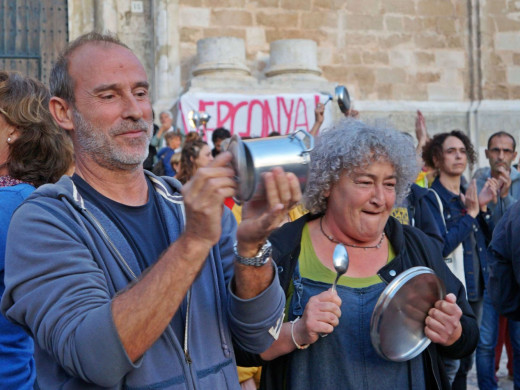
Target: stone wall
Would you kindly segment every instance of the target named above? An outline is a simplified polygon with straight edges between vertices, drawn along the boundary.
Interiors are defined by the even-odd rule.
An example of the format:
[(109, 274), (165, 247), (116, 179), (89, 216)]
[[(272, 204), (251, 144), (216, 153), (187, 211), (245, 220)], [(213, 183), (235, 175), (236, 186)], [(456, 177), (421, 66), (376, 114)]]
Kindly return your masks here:
[[(269, 42), (280, 39), (295, 38), (314, 39), (318, 44), (318, 62), (326, 79), (347, 85), (358, 100), (463, 100), (467, 94), (469, 79), (465, 71), (468, 67), (467, 44), (467, 10), (464, 2), (443, 0), (340, 0), (294, 0), (250, 1), (240, 0), (216, 2), (208, 0), (180, 0), (180, 20), (181, 42), (187, 61), (182, 73), (183, 81), (189, 78), (189, 56), (194, 54), (197, 39), (218, 35), (228, 35), (243, 38), (246, 43), (247, 56), (251, 67), (259, 73), (265, 68), (268, 57)], [(212, 8), (212, 4), (218, 4), (218, 8)]]
[(494, 0), (482, 3), (481, 13), (482, 57), (482, 86), (484, 99), (520, 99), (520, 1)]
[[(147, 72), (152, 88), (152, 95), (157, 109), (161, 110), (172, 107), (179, 95), (182, 89), (180, 77), (180, 48), (178, 24), (178, 1), (160, 0), (133, 1), (127, 0), (69, 0), (69, 37), (73, 39), (84, 33), (92, 30), (117, 33), (120, 39), (132, 49), (142, 62)], [(132, 8), (132, 3), (139, 3), (140, 7), (136, 10)]]

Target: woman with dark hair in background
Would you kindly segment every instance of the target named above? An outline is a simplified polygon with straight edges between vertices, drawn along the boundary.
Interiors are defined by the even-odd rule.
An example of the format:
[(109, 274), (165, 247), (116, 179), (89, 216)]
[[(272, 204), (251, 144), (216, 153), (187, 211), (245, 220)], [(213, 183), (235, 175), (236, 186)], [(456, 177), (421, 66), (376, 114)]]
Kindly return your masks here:
[[(14, 211), (35, 188), (47, 183), (55, 182), (72, 167), (72, 148), (69, 138), (58, 128), (48, 110), (50, 95), (46, 87), (39, 82), (30, 78), (26, 78), (19, 74), (0, 71), (0, 205), (0, 278), (0, 298), (5, 290), (4, 279), (5, 249), (9, 222)], [(32, 389), (36, 375), (33, 357), (33, 342), (30, 336), (21, 328), (7, 321), (4, 316), (0, 314), (0, 382), (3, 388), (22, 390)], [(28, 237), (10, 237), (11, 240), (24, 240)]]
[[(434, 215), (438, 226), (443, 235), (444, 245), (442, 253), (451, 269), (466, 287), (468, 300), (480, 326), (485, 285), (488, 279), (487, 272), (486, 249), (491, 236), (492, 220), (486, 205), (491, 201), (496, 201), (498, 183), (496, 179), (490, 177), (478, 195), (475, 180), (470, 183), (467, 189), (463, 188), (463, 174), (468, 164), (472, 165), (476, 160), (476, 154), (469, 138), (459, 130), (454, 130), (448, 133), (437, 134), (424, 145), (422, 158), (427, 165), (437, 169), (437, 176), (432, 184), (428, 200), (443, 211)], [(445, 362), (449, 377), (454, 389), (466, 389), (467, 374), (472, 367), (472, 355), (459, 360), (446, 360)], [(462, 255), (458, 256), (457, 247), (462, 244)]]
[(175, 177), (182, 183), (185, 184), (195, 173), (198, 168), (207, 166), (213, 159), (210, 148), (207, 143), (199, 139), (186, 142), (184, 145), (181, 153), (180, 170)]

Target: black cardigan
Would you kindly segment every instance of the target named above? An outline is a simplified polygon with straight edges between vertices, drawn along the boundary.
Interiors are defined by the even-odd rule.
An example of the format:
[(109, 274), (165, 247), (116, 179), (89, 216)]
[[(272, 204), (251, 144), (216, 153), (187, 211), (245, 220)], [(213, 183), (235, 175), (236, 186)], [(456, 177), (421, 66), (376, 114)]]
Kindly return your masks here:
[[(462, 336), (452, 346), (446, 347), (431, 343), (429, 347), (423, 352), (423, 357), (427, 389), (450, 389), (448, 379), (445, 373), (441, 357), (457, 359), (467, 356), (475, 350), (479, 336), (478, 326), (474, 315), (467, 301), (464, 288), (460, 281), (451, 273), (445, 264), (437, 244), (430, 238), (419, 230), (402, 224), (390, 217), (385, 228), (385, 233), (390, 241), (396, 253), (396, 258), (379, 270), (378, 275), (387, 284), (400, 273), (414, 266), (425, 266), (433, 269), (438, 277), (443, 280), (446, 286), (447, 293), (454, 293), (457, 298), (457, 302), (463, 313), (461, 318)], [(269, 239), (273, 246), (273, 258), (278, 268), (280, 283), (286, 293), (287, 293), (299, 256), (302, 231), (305, 224), (316, 217), (308, 214), (295, 221), (286, 224), (272, 233)], [(235, 349), (238, 366), (263, 366), (260, 390), (279, 390), (283, 388), (284, 378), (290, 354), (279, 357), (271, 361), (263, 361), (259, 356)], [(389, 275), (392, 270), (397, 272), (394, 276)]]

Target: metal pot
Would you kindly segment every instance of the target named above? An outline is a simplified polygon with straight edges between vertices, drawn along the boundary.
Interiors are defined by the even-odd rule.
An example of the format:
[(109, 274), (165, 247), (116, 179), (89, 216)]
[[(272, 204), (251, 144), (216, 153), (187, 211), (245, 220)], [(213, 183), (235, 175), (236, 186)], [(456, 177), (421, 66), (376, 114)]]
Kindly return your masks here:
[(302, 191), (304, 191), (307, 181), (310, 164), (310, 152), (314, 147), (314, 139), (309, 133), (303, 130), (299, 130), (294, 133), (286, 136), (282, 136), (243, 140), (236, 134), (232, 136), (227, 148), (233, 155), (232, 165), (236, 173), (236, 179), (238, 183), (238, 189), (235, 198), (238, 203), (252, 200), (265, 199), (265, 188), (262, 178), (262, 174), (278, 166), (282, 167), (285, 171), (294, 173), (299, 181)]

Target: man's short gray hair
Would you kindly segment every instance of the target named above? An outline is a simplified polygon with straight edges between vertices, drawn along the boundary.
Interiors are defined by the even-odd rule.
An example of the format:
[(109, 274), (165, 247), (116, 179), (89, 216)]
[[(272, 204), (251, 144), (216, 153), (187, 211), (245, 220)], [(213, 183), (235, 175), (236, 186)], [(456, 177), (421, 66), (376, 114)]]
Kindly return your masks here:
[(411, 184), (415, 179), (419, 171), (419, 166), (412, 138), (402, 133), (385, 127), (373, 126), (354, 119), (342, 119), (331, 128), (320, 134), (316, 141), (316, 145), (311, 154), (311, 162), (308, 183), (304, 198), (305, 207), (313, 214), (319, 214), (325, 212), (327, 205), (327, 199), (323, 193), (331, 189), (344, 173), (349, 174), (356, 168), (362, 168), (379, 161), (391, 163), (395, 169), (396, 179), (396, 203), (401, 202), (406, 195)]
[(70, 56), (75, 50), (88, 43), (103, 44), (112, 44), (121, 46), (129, 50), (131, 50), (128, 46), (121, 42), (116, 35), (109, 33), (102, 34), (97, 32), (89, 32), (77, 38), (66, 46), (58, 58), (51, 71), (49, 82), (50, 86), (50, 91), (52, 95), (63, 99), (74, 106), (75, 101), (74, 94), (74, 82), (70, 76), (68, 69), (69, 61)]

